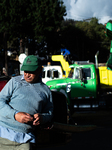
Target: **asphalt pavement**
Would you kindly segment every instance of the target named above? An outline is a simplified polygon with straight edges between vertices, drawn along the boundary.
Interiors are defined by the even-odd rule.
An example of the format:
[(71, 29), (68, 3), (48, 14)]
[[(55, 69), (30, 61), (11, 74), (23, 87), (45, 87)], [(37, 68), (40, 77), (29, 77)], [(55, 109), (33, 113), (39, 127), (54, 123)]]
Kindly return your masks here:
[(92, 150), (98, 149), (105, 150), (111, 150), (112, 148), (112, 109), (108, 109), (110, 110), (106, 110), (88, 111), (78, 111), (74, 113), (73, 118), (75, 123), (77, 123), (77, 125), (95, 125), (96, 127), (95, 129), (88, 131), (81, 132), (67, 133), (61, 133), (57, 131), (53, 133), (51, 137), (52, 137), (51, 141), (55, 140), (56, 141), (52, 144), (46, 145), (42, 145), (36, 149), (41, 150), (83, 150), (81, 149)]

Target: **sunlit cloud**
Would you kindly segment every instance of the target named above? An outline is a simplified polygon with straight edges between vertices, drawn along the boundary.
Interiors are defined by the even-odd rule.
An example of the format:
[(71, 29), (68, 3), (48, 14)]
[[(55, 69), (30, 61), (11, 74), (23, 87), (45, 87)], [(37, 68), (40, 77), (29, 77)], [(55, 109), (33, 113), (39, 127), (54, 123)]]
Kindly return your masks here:
[(66, 5), (67, 16), (65, 18), (69, 19), (80, 20), (84, 20), (90, 18), (95, 17), (99, 19), (99, 23), (105, 24), (106, 23), (110, 20), (112, 20), (112, 10), (111, 5), (112, 7), (112, 1), (110, 0), (91, 0), (93, 1), (87, 0), (63, 0), (65, 7)]

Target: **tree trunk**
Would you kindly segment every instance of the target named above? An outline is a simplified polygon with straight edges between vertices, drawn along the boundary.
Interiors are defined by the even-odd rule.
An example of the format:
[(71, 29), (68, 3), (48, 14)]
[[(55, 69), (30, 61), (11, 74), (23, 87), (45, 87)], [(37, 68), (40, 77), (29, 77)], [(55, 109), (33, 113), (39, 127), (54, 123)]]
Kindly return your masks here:
[(23, 53), (23, 39), (20, 39), (20, 54)]
[(8, 67), (7, 54), (7, 34), (8, 33), (4, 32), (4, 65), (7, 72), (8, 74)]

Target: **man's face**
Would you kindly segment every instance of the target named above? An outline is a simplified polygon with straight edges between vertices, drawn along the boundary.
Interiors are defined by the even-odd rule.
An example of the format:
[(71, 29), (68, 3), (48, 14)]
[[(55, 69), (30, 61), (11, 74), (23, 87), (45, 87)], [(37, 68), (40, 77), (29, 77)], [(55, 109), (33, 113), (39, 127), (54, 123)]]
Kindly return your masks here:
[(32, 83), (34, 83), (38, 81), (40, 73), (41, 73), (41, 68), (36, 69), (38, 70), (31, 72), (33, 71), (24, 71), (24, 78), (27, 82)]

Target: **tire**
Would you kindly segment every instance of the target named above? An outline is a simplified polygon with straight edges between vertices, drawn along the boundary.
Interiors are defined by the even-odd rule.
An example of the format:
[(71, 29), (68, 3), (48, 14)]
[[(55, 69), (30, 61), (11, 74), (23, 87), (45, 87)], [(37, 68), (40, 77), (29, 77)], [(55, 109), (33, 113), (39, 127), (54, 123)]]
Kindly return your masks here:
[(52, 91), (52, 95), (53, 99), (54, 109), (53, 113), (54, 117), (53, 121), (55, 122), (62, 123), (67, 123), (67, 106), (66, 99), (65, 95), (59, 92)]

